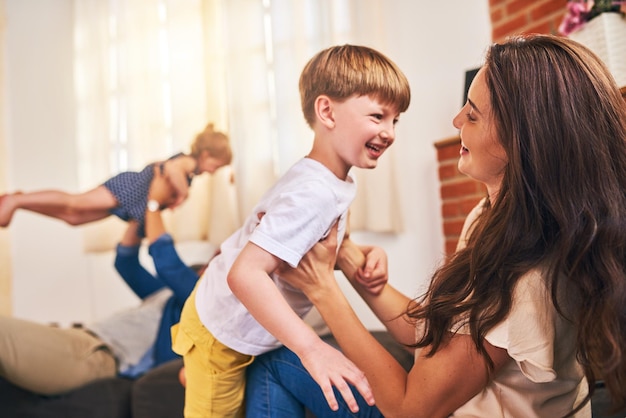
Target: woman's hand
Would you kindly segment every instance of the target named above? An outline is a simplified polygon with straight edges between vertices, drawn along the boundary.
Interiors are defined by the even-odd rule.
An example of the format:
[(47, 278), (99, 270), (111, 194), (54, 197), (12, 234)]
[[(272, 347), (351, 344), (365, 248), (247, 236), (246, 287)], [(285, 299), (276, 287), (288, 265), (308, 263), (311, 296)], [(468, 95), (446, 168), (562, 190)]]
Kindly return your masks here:
[(337, 243), (337, 236), (338, 224), (335, 223), (326, 238), (317, 243), (313, 247), (301, 260), (297, 268), (283, 267), (278, 270), (279, 276), (293, 286), (301, 290), (314, 302), (313, 294), (322, 288), (332, 284), (336, 285), (334, 273), (334, 267), (336, 263)]
[(359, 410), (358, 404), (354, 397), (349, 385), (352, 384), (362, 396), (365, 401), (370, 405), (375, 405), (373, 393), (365, 374), (350, 360), (346, 357), (338, 350), (330, 345), (320, 340), (318, 344), (311, 346), (309, 350), (301, 355), (301, 360), (303, 365), (320, 387), (329, 406), (334, 411), (338, 410), (339, 405), (333, 389), (334, 387), (341, 395), (352, 412), (356, 414)]

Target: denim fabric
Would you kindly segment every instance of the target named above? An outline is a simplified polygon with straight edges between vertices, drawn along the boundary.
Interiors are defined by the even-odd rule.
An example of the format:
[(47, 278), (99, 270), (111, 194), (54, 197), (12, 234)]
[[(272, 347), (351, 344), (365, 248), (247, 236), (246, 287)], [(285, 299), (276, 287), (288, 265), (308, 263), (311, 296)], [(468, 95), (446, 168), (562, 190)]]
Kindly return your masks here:
[(250, 418), (305, 418), (305, 407), (313, 413), (316, 418), (335, 417), (364, 417), (379, 418), (383, 416), (376, 407), (369, 406), (356, 390), (352, 388), (359, 406), (359, 413), (355, 414), (350, 411), (340, 394), (335, 389), (335, 396), (339, 403), (339, 411), (332, 411), (329, 407), (318, 384), (313, 380), (296, 355), (287, 348), (283, 347), (257, 357), (247, 370), (246, 399), (246, 416)]
[(154, 262), (156, 276), (151, 275), (140, 263), (139, 256), (139, 246), (129, 246), (117, 245), (114, 266), (120, 275), (137, 296), (143, 299), (164, 287), (170, 288), (174, 293), (165, 305), (154, 345), (154, 365), (156, 366), (179, 357), (171, 349), (172, 344), (170, 328), (179, 321), (184, 303), (196, 284), (198, 277), (194, 270), (189, 267), (182, 261), (177, 252), (172, 237), (165, 232), (150, 245), (148, 251)]

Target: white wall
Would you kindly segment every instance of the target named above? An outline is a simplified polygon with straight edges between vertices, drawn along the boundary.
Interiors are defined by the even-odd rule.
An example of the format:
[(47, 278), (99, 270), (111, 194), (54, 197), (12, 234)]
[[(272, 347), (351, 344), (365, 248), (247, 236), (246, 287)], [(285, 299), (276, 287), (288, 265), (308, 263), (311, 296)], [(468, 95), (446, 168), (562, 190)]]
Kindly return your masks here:
[[(491, 34), (487, 1), (450, 0), (444, 3), (407, 0), (385, 0), (384, 6), (388, 44), (383, 52), (395, 60), (407, 75), (412, 87), (412, 105), (401, 118), (394, 147), (402, 176), (399, 180), (405, 231), (398, 235), (353, 233), (355, 241), (383, 246), (389, 253), (391, 282), (408, 294), (415, 295), (424, 284), (443, 254), (443, 243), (436, 155), (433, 143), (456, 133), (450, 121), (461, 105), (465, 71), (479, 64)], [(78, 191), (74, 129), (75, 122), (72, 73), (72, 0), (6, 0), (6, 6), (6, 130), (8, 166), (0, 169), (6, 170), (8, 190), (30, 190), (50, 188)], [(19, 211), (9, 229), (11, 254), (13, 261), (13, 314), (19, 317), (47, 322), (89, 321), (135, 302), (114, 274), (111, 253), (89, 258), (82, 253), (82, 232), (58, 221)], [(380, 326), (351, 292), (356, 309), (369, 327), (376, 328)]]

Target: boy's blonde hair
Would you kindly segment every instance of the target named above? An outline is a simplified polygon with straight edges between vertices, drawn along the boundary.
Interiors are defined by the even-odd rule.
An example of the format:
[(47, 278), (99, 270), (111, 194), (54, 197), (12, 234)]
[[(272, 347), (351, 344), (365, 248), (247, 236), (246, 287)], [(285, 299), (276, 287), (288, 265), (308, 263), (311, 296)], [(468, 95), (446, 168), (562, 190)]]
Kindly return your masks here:
[(230, 146), (229, 138), (226, 134), (214, 130), (214, 123), (209, 123), (203, 131), (197, 135), (191, 146), (191, 156), (198, 158), (203, 151), (207, 151), (211, 157), (218, 159), (227, 165), (231, 163), (232, 159), (232, 150)]
[(388, 58), (379, 52), (368, 47), (351, 45), (346, 44), (342, 46), (334, 46), (317, 53), (305, 66), (301, 74), (299, 82), (302, 110), (307, 123), (312, 128), (316, 119), (314, 105), (316, 98), (321, 95), (326, 95), (334, 100), (342, 101), (355, 95), (359, 96), (368, 95), (373, 97), (385, 104), (394, 106), (399, 113), (406, 111), (410, 102), (410, 89), (408, 81), (400, 69)]

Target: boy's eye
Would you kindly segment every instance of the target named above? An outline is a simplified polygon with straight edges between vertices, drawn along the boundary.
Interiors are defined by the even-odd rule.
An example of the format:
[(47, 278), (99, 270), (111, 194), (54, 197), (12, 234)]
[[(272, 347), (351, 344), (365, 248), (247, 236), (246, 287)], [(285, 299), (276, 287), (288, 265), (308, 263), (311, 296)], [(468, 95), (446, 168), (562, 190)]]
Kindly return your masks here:
[(373, 114), (372, 116), (377, 119), (380, 120), (384, 119), (383, 118), (383, 115), (381, 114)]

